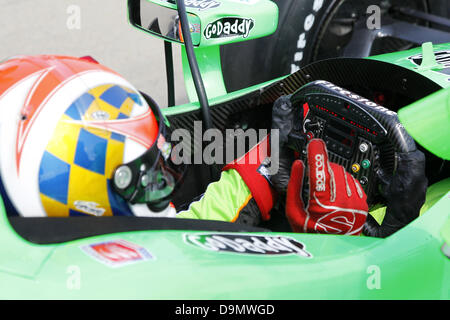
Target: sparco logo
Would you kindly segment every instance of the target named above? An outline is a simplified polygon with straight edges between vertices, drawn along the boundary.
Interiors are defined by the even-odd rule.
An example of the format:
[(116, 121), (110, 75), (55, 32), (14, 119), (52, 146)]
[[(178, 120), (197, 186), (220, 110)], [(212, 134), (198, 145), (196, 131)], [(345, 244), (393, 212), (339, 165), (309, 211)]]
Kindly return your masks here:
[(209, 0), (185, 0), (185, 3), (186, 7), (199, 9), (200, 11), (203, 10), (214, 8), (215, 8), (221, 5), (221, 3), (217, 1)]
[(318, 154), (315, 156), (316, 174), (316, 191), (320, 192), (325, 191), (326, 191), (325, 183), (326, 175), (325, 177), (324, 162), (324, 155), (322, 154)]
[(267, 236), (219, 234), (185, 234), (184, 237), (186, 243), (211, 251), (218, 252), (226, 252), (240, 254), (263, 255), (275, 256), (278, 255), (289, 255), (293, 254), (308, 258), (312, 258), (312, 254), (306, 251), (304, 244), (288, 237), (280, 236)]
[(251, 30), (254, 26), (254, 22), (252, 19), (242, 18), (223, 18), (207, 25), (204, 31), (205, 39), (228, 37), (235, 36), (242, 36), (243, 38), (247, 38)]

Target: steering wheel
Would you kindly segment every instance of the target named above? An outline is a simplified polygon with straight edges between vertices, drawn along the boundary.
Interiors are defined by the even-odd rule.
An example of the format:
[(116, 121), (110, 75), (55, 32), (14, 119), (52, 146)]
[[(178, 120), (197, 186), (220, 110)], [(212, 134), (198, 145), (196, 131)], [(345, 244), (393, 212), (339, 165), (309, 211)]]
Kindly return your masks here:
[(305, 144), (313, 138), (320, 138), (326, 142), (330, 161), (342, 166), (360, 182), (366, 194), (369, 206), (379, 202), (378, 174), (380, 170), (386, 175), (392, 175), (397, 167), (397, 153), (416, 151), (416, 145), (413, 139), (406, 131), (399, 121), (396, 113), (354, 93), (326, 81), (319, 80), (310, 83), (297, 90), (291, 97), (291, 103), (296, 110), (303, 110), (303, 121), (297, 123), (289, 136), (289, 146), (295, 150), (301, 152), (302, 160), (306, 161), (305, 152)]

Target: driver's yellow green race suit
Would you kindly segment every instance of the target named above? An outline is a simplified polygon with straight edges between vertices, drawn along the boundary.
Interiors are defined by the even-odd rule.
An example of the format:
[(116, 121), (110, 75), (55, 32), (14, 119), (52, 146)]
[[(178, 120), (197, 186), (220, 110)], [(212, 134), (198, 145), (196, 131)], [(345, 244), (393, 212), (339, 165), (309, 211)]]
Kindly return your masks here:
[[(254, 157), (253, 155), (267, 154), (268, 137), (267, 137), (241, 158), (229, 164), (223, 169), (220, 180), (209, 185), (202, 198), (198, 201), (191, 204), (188, 210), (184, 211), (178, 213), (177, 217), (194, 219), (213, 220), (242, 223), (250, 225), (257, 225), (262, 221), (266, 221), (270, 219), (270, 213), (276, 201), (277, 196), (270, 184), (267, 178), (260, 173), (259, 169), (264, 159), (260, 157)], [(251, 159), (258, 160), (252, 162)]]

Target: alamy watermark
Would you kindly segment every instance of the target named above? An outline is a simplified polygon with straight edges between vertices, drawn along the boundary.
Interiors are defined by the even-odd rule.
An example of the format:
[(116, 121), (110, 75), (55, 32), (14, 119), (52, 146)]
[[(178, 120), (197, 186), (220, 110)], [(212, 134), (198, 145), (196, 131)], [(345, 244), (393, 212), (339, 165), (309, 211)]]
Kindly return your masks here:
[(68, 5), (66, 12), (68, 15), (66, 22), (66, 27), (70, 30), (80, 30), (81, 28), (81, 10), (80, 6), (76, 5), (70, 5), (69, 7)]
[(79, 266), (73, 265), (71, 265), (66, 268), (66, 274), (68, 274), (68, 276), (66, 280), (66, 286), (68, 290), (80, 290), (81, 288), (81, 270)]
[(368, 16), (367, 20), (366, 25), (369, 30), (380, 30), (381, 28), (381, 8), (376, 5), (372, 5), (368, 7), (366, 12)]
[(381, 270), (379, 266), (375, 265), (371, 265), (369, 266), (368, 266), (366, 271), (369, 276), (368, 277), (366, 281), (366, 285), (369, 290), (380, 290), (381, 288)]
[(206, 130), (203, 130), (202, 121), (195, 121), (194, 124), (193, 136), (191, 131), (182, 128), (174, 130), (171, 135), (171, 141), (173, 145), (171, 152), (171, 158), (173, 163), (177, 165), (186, 164), (226, 164), (238, 159), (239, 163), (252, 165), (265, 163), (265, 171), (270, 175), (277, 174), (279, 167), (279, 129), (274, 129), (270, 130), (264, 129), (254, 130), (256, 129), (227, 129), (223, 131), (215, 128)]

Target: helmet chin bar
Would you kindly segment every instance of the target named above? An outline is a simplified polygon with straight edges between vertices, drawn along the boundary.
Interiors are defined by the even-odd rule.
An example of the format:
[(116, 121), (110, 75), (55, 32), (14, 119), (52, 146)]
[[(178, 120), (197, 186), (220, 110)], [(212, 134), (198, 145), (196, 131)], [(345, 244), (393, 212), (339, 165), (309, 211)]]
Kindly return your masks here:
[(169, 200), (163, 200), (157, 203), (148, 203), (147, 206), (150, 211), (157, 213), (159, 213), (167, 209), (171, 202), (171, 200), (167, 199)]
[[(158, 146), (158, 140), (162, 138), (165, 140), (167, 128), (160, 110), (152, 99), (148, 96), (142, 93), (157, 118), (159, 127), (157, 138), (153, 144), (143, 155), (128, 163), (120, 165), (114, 172), (112, 179), (112, 183), (115, 191), (124, 199), (131, 204), (145, 203), (151, 211), (159, 212), (167, 208), (171, 201), (171, 197), (175, 189), (177, 181), (175, 177), (177, 172), (177, 168), (171, 168), (171, 163), (168, 154), (162, 152)], [(168, 142), (163, 143), (168, 145)]]

